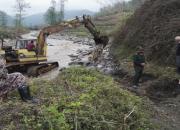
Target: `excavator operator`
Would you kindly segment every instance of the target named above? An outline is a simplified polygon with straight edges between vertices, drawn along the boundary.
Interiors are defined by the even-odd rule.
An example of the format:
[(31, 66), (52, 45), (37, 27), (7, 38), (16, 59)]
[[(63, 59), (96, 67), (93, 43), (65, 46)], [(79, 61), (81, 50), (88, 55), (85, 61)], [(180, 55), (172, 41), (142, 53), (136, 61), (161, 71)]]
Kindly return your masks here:
[(35, 48), (34, 41), (29, 41), (31, 42), (27, 44), (27, 47), (26, 47), (28, 51), (35, 51)]

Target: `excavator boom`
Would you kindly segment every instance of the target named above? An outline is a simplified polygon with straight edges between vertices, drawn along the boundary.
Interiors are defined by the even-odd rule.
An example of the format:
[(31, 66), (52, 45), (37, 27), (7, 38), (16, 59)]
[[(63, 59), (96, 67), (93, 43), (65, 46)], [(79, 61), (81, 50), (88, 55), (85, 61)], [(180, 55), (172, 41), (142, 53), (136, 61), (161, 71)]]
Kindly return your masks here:
[(38, 55), (43, 55), (45, 51), (46, 51), (44, 47), (45, 45), (46, 37), (51, 34), (55, 33), (68, 29), (79, 27), (79, 26), (84, 25), (85, 29), (86, 27), (90, 33), (91, 33), (94, 38), (96, 45), (101, 44), (103, 44), (104, 48), (106, 46), (109, 40), (108, 36), (102, 35), (101, 35), (100, 31), (97, 30), (95, 26), (91, 20), (91, 17), (89, 16), (83, 15), (82, 19), (81, 17), (76, 17), (75, 19), (68, 21), (63, 22), (57, 25), (46, 27), (41, 30), (38, 37)]
[(68, 22), (63, 22), (57, 25), (55, 25), (43, 28), (40, 32), (38, 36), (38, 42), (37, 40), (38, 46), (38, 51), (37, 49), (38, 55), (44, 55), (45, 50), (46, 51), (45, 49), (47, 48), (44, 48), (46, 43), (44, 42), (46, 42), (46, 38), (51, 34), (59, 32), (64, 30), (67, 29), (74, 27), (80, 26), (80, 22), (79, 19), (74, 19)]

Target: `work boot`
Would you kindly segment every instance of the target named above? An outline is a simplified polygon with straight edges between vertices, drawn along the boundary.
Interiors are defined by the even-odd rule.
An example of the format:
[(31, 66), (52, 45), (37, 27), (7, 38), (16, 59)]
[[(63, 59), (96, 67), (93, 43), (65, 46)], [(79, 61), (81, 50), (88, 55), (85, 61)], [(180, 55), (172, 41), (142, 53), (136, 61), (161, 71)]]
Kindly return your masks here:
[(21, 86), (23, 87), (18, 88), (19, 93), (21, 98), (23, 101), (32, 100), (32, 98), (30, 94), (30, 90), (29, 87), (25, 86)]
[(27, 87), (27, 98), (28, 100), (32, 100), (33, 98), (30, 93), (30, 89), (31, 88)]

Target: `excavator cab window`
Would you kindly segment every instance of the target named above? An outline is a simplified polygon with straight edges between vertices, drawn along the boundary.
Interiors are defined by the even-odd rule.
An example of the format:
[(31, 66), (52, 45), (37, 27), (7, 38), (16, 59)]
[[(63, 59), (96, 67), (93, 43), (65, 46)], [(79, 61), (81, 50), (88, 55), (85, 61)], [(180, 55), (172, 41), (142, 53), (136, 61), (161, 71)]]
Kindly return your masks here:
[(23, 40), (20, 40), (16, 42), (16, 49), (25, 49), (25, 45)]
[(29, 44), (32, 43), (33, 43), (34, 47), (36, 47), (36, 43), (37, 45), (36, 40), (18, 40), (16, 43), (16, 49), (27, 49)]

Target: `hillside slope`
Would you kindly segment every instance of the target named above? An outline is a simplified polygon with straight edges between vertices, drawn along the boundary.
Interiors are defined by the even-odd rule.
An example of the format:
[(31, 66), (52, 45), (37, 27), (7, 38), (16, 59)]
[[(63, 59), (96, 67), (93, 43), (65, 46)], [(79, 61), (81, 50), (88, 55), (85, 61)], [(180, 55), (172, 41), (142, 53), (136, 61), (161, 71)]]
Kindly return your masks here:
[(119, 28), (117, 32), (115, 34), (113, 44), (111, 48), (111, 53), (115, 58), (124, 56), (125, 57), (126, 57), (135, 52), (137, 46), (142, 45), (144, 46), (146, 53), (146, 55), (149, 61), (153, 61), (155, 63), (166, 65), (174, 65), (175, 63), (175, 47), (174, 38), (176, 35), (180, 35), (180, 28), (179, 30), (180, 24), (180, 7), (180, 1), (178, 0), (168, 0), (170, 1), (162, 0), (149, 0), (139, 9), (137, 10), (133, 16), (129, 18), (124, 26)]

